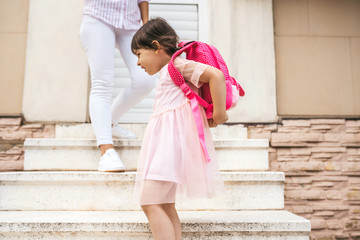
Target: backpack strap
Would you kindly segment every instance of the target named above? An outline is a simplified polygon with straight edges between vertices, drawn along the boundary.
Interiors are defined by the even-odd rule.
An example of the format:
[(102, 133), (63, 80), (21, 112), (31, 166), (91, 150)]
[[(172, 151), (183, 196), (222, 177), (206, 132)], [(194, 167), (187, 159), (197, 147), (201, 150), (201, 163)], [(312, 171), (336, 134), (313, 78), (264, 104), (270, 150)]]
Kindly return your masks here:
[(188, 89), (186, 88), (190, 89), (191, 93), (190, 94), (191, 96), (187, 98), (190, 100), (190, 103), (195, 121), (198, 133), (200, 144), (202, 148), (204, 154), (207, 161), (210, 162), (210, 159), (206, 145), (203, 124), (201, 115), (201, 111), (200, 111), (198, 102), (195, 96), (197, 96), (196, 95), (185, 82), (179, 87), (181, 88)]
[(210, 159), (206, 145), (203, 124), (201, 114), (199, 107), (199, 103), (205, 107), (207, 107), (209, 104), (192, 91), (190, 87), (186, 84), (184, 79), (180, 72), (176, 68), (174, 65), (174, 58), (182, 53), (188, 48), (197, 43), (195, 42), (191, 42), (186, 44), (185, 44), (183, 48), (174, 53), (168, 65), (168, 70), (171, 77), (175, 84), (180, 87), (186, 97), (189, 99), (196, 125), (201, 146), (205, 156), (205, 157), (209, 163)]
[(181, 88), (184, 93), (185, 96), (191, 101), (190, 96), (193, 97), (193, 96), (198, 100), (199, 104), (205, 108), (206, 108), (210, 105), (209, 104), (199, 96), (192, 91), (190, 87), (186, 87), (184, 86), (188, 84), (183, 85), (184, 82), (185, 84), (185, 81), (183, 77), (179, 71), (176, 68), (174, 64), (174, 59), (181, 54), (187, 49), (196, 44), (198, 43), (196, 41), (192, 41), (181, 45), (183, 47), (174, 53), (168, 65), (168, 70), (171, 77), (175, 84)]
[[(184, 46), (173, 54), (170, 61), (168, 65), (168, 70), (171, 77), (175, 84), (178, 86), (179, 86), (186, 81), (184, 79), (183, 77), (179, 71), (178, 71), (174, 65), (174, 59), (181, 54), (187, 49), (197, 43), (194, 41), (192, 42), (186, 43)], [(185, 91), (184, 94), (186, 95)]]

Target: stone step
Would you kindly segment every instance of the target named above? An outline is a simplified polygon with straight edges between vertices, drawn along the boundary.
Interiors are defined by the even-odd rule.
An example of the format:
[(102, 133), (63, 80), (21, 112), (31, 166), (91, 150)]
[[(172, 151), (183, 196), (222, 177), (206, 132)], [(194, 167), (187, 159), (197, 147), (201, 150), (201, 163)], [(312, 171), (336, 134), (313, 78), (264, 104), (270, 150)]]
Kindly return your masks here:
[[(139, 210), (140, 208), (133, 200), (132, 196), (135, 176), (136, 172), (114, 173), (92, 172), (69, 172), (62, 171), (58, 172), (4, 172), (0, 173), (0, 210), (91, 210)], [(198, 199), (184, 200), (176, 206), (181, 210), (278, 210), (284, 208), (284, 173), (278, 172), (223, 172), (222, 175), (225, 185), (226, 190), (224, 194), (212, 199)]]
[[(139, 211), (76, 211), (72, 212), (66, 211), (4, 211), (0, 213), (0, 239), (14, 240), (15, 239), (49, 239), (60, 240), (68, 239), (95, 240), (101, 239), (112, 240), (118, 239), (125, 240), (144, 240), (152, 239), (148, 223), (144, 214)], [(218, 240), (235, 240), (308, 240), (311, 226), (309, 221), (286, 211), (204, 211), (200, 212), (192, 211), (180, 211), (179, 216), (182, 222), (183, 240), (197, 239)]]
[[(55, 138), (79, 138), (83, 139), (85, 138), (94, 139), (95, 137), (91, 124), (57, 124), (55, 130)], [(240, 124), (234, 125), (220, 125), (215, 128), (211, 128), (212, 135), (214, 139), (247, 139), (247, 128)], [(135, 133), (138, 138), (142, 139), (146, 128), (146, 124), (134, 123), (136, 124), (120, 124), (125, 128)]]
[[(24, 170), (97, 170), (100, 157), (100, 151), (96, 144), (96, 140), (86, 139), (35, 139), (27, 138), (24, 143), (25, 153), (24, 166)], [(226, 171), (237, 171), (250, 170), (265, 171), (269, 169), (268, 156), (268, 148), (269, 144), (267, 139), (245, 139), (241, 140), (218, 140), (214, 141), (217, 152), (217, 156), (219, 163), (220, 169)], [(140, 140), (116, 140), (114, 143), (115, 148), (119, 154), (125, 165), (127, 170), (136, 170), (139, 153), (142, 141)]]

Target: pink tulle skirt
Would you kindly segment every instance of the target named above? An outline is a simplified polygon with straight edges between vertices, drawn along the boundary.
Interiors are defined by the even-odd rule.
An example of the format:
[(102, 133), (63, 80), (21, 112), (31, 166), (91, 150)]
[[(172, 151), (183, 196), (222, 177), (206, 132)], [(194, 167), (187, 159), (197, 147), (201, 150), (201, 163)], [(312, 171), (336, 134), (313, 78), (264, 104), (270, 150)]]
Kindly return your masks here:
[(215, 151), (211, 136), (211, 133), (206, 119), (205, 112), (201, 108), (206, 143), (211, 160), (209, 163), (205, 158), (199, 140), (198, 134), (190, 104), (188, 101), (176, 108), (152, 116), (149, 122), (145, 132), (139, 160), (134, 193), (135, 201), (142, 205), (170, 203), (174, 203), (176, 199), (184, 197), (191, 198), (210, 198), (216, 196), (224, 191), (224, 186), (215, 156)]

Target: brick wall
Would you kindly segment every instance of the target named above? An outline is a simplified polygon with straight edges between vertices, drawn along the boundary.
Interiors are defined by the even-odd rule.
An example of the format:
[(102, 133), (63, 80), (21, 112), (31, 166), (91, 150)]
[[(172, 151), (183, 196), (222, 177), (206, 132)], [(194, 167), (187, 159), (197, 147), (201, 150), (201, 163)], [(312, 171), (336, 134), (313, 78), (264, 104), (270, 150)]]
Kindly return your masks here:
[(25, 138), (53, 138), (55, 135), (55, 124), (26, 124), (22, 123), (21, 117), (17, 118), (0, 118), (0, 171), (12, 171), (23, 170), (24, 158), (24, 149), (23, 145)]
[(312, 230), (310, 239), (323, 240), (331, 240), (360, 239), (360, 120), (330, 119), (310, 119), (306, 120), (284, 120), (277, 124), (248, 125), (249, 138), (266, 138), (270, 140), (270, 147), (269, 154), (271, 170), (285, 172), (286, 176), (285, 189), (285, 209), (311, 220)]

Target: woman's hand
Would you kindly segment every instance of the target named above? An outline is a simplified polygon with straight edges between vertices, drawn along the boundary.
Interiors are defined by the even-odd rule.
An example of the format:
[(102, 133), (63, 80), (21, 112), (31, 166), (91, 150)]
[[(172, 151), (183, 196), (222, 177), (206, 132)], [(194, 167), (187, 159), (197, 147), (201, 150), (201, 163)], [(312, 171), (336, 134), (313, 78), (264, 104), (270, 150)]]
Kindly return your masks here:
[(149, 18), (149, 3), (147, 1), (143, 1), (139, 3), (139, 6), (141, 15), (142, 23), (144, 24), (148, 22)]

